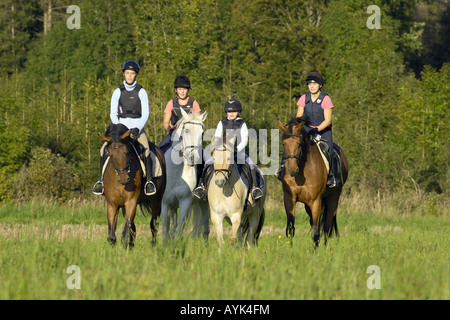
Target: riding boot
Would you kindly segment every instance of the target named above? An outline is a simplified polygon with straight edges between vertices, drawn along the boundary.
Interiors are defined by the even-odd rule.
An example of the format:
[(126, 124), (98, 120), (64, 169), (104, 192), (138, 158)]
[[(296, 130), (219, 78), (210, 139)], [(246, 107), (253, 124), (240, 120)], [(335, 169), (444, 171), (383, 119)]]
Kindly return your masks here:
[(213, 170), (214, 166), (215, 165), (211, 164), (209, 165), (205, 165), (203, 170), (202, 175), (199, 180), (198, 187), (194, 188), (193, 195), (199, 199), (206, 201), (207, 201), (207, 188), (209, 179)]
[(104, 194), (103, 181), (103, 168), (106, 160), (108, 156), (107, 153), (106, 149), (103, 156), (100, 156), (100, 176), (99, 180), (95, 183), (92, 189), (92, 193), (96, 195), (102, 195)]
[(151, 181), (153, 177), (152, 174), (153, 163), (150, 153), (149, 155), (145, 157), (146, 175), (146, 183), (144, 187), (144, 193), (147, 195), (154, 195), (156, 192), (156, 188), (155, 184)]
[(334, 188), (338, 184), (338, 180), (336, 178), (338, 175), (338, 166), (339, 164), (336, 152), (334, 149), (330, 154), (329, 159), (329, 174), (327, 180), (327, 186), (330, 188)]
[(257, 186), (256, 170), (255, 168), (251, 170), (251, 172), (253, 188), (251, 192), (252, 198), (255, 200), (257, 200), (263, 197), (263, 191), (259, 188)]
[(278, 180), (282, 181), (284, 174), (284, 170), (285, 156), (283, 151), (282, 157), (281, 164), (279, 168), (277, 170), (274, 175)]

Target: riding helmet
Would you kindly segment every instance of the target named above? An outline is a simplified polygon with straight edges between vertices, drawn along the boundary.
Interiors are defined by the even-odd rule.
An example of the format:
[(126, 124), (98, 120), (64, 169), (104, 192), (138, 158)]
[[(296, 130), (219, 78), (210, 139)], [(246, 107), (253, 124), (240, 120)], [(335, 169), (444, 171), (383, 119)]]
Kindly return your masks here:
[(225, 112), (234, 112), (236, 111), (240, 113), (242, 112), (242, 107), (240, 101), (239, 101), (235, 99), (230, 99), (232, 100), (228, 100), (225, 104), (224, 109)]
[(316, 71), (313, 71), (309, 73), (306, 79), (306, 82), (307, 84), (315, 82), (315, 83), (324, 84), (324, 79), (320, 73)]
[(128, 60), (123, 64), (122, 71), (124, 72), (126, 70), (131, 70), (135, 71), (138, 75), (140, 68), (140, 67), (138, 63), (136, 61), (132, 60)]
[(174, 83), (174, 88), (178, 88), (179, 87), (184, 88), (191, 89), (191, 85), (190, 80), (187, 76), (183, 75), (180, 75), (176, 77)]

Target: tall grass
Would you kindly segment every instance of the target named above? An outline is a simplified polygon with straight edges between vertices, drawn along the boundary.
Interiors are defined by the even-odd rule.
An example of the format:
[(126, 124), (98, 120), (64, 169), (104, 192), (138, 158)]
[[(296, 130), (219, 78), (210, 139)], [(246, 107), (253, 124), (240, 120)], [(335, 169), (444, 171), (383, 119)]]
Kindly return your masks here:
[[(307, 218), (300, 205), (296, 222), (296, 234), (294, 240), (284, 237), (285, 215), (281, 208), (268, 210), (266, 224), (257, 247), (245, 250), (228, 243), (219, 251), (212, 231), (208, 247), (203, 241), (188, 238), (164, 244), (160, 236), (155, 247), (150, 244), (149, 218), (139, 214), (135, 220), (138, 228), (135, 249), (126, 252), (120, 245), (112, 248), (106, 241), (106, 212), (103, 204), (87, 202), (64, 208), (49, 204), (42, 205), (37, 203), (19, 206), (0, 206), (0, 299), (217, 299), (266, 299), (281, 300), (314, 299), (450, 299), (448, 261), (450, 221), (448, 215), (400, 214), (364, 211), (347, 211), (352, 205), (343, 202), (338, 218), (340, 238), (330, 239), (327, 246), (313, 247)], [(372, 265), (379, 266), (381, 273), (381, 289), (368, 290), (366, 283), (368, 278), (367, 268)], [(66, 269), (71, 265), (79, 265), (81, 273), (81, 289), (68, 289), (66, 283), (69, 276)], [(119, 238), (124, 219), (120, 217), (118, 231)]]

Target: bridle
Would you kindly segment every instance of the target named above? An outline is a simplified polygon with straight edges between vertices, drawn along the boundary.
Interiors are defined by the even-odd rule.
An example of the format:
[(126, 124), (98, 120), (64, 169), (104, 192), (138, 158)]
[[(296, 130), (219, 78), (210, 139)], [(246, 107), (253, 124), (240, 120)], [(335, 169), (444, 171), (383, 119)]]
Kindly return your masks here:
[[(111, 165), (114, 170), (116, 174), (116, 176), (118, 176), (125, 173), (128, 175), (129, 174), (131, 170), (131, 157), (129, 157), (128, 161), (125, 167), (123, 168), (118, 168), (114, 165), (112, 161), (110, 161)], [(120, 145), (115, 146), (109, 145), (108, 148), (115, 149), (119, 149), (124, 145), (128, 145), (125, 143), (120, 143)], [(126, 184), (130, 181), (130, 177), (128, 176), (126, 182), (122, 182), (120, 179), (116, 180), (120, 183), (125, 185)], [(127, 146), (127, 150), (128, 150), (128, 146)]]
[[(188, 160), (187, 156), (193, 152), (195, 150), (202, 150), (202, 146), (194, 145), (186, 145), (186, 147), (183, 143), (183, 137), (180, 133), (180, 138), (181, 147), (179, 152), (180, 156)], [(186, 124), (199, 125), (203, 127), (204, 127), (204, 124), (200, 122), (201, 123), (197, 122), (189, 121), (184, 123), (183, 124), (183, 129)], [(186, 148), (187, 149), (191, 149), (190, 152), (187, 152)], [(189, 164), (188, 164), (188, 165), (192, 166)]]
[[(303, 141), (301, 141), (299, 145), (299, 150), (300, 150), (298, 155), (284, 155), (285, 160), (292, 159), (290, 158), (297, 159), (298, 164), (303, 156), (303, 150), (302, 145), (303, 147)], [(295, 136), (302, 136), (302, 132), (299, 132), (288, 134), (285, 132), (284, 134), (290, 137)]]
[[(231, 171), (228, 169), (214, 169), (215, 174), (216, 173), (220, 173), (223, 174), (226, 180), (227, 181), (228, 181), (231, 175)], [(215, 148), (216, 151), (227, 151), (227, 148), (225, 147), (221, 148), (223, 149), (219, 149)]]

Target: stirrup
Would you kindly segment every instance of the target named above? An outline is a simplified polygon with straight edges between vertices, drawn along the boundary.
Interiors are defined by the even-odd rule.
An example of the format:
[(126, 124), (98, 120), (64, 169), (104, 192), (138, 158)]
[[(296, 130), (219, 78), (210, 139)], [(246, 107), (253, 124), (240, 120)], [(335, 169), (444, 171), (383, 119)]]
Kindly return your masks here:
[(103, 195), (104, 193), (103, 181), (99, 180), (94, 184), (94, 185), (92, 189), (92, 193), (96, 195)]
[(203, 185), (201, 185), (194, 189), (193, 194), (196, 197), (201, 200), (207, 201), (207, 196)]
[(263, 197), (263, 193), (261, 189), (256, 187), (252, 189), (251, 194), (253, 199), (256, 200), (261, 199), (259, 198)]
[[(156, 187), (154, 183), (152, 181), (148, 181), (148, 183), (147, 181), (144, 187), (144, 193), (147, 195), (152, 195), (156, 194)], [(150, 189), (149, 191), (147, 190), (148, 188)]]

